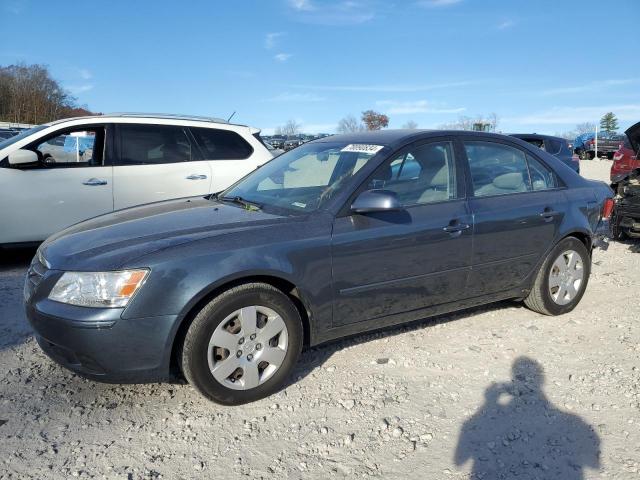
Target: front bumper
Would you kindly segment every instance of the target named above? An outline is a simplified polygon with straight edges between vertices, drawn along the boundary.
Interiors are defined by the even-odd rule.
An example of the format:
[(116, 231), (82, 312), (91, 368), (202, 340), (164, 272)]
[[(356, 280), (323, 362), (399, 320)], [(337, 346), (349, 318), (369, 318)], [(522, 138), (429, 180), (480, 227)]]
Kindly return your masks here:
[(102, 309), (73, 306), (49, 300), (46, 296), (62, 273), (53, 270), (39, 269), (37, 282), (33, 281), (34, 264), (38, 268), (37, 260), (29, 270), (25, 285), (25, 308), (27, 317), (35, 332), (35, 337), (43, 351), (57, 363), (81, 375), (94, 380), (111, 383), (137, 383), (167, 380), (171, 378), (170, 365), (172, 344), (177, 326), (177, 316), (173, 315), (130, 319), (121, 318), (123, 309)]

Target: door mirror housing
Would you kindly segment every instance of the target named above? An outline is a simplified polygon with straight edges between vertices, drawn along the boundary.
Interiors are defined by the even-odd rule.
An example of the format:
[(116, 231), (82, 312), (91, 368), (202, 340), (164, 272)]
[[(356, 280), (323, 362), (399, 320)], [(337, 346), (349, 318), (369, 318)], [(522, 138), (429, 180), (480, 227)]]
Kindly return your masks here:
[(395, 211), (403, 210), (395, 192), (384, 190), (368, 190), (361, 193), (354, 201), (351, 206), (351, 211), (354, 213), (363, 214), (376, 212)]
[(29, 164), (38, 162), (38, 157), (36, 153), (30, 150), (23, 149), (19, 149), (9, 154), (8, 161), (10, 165), (18, 165)]

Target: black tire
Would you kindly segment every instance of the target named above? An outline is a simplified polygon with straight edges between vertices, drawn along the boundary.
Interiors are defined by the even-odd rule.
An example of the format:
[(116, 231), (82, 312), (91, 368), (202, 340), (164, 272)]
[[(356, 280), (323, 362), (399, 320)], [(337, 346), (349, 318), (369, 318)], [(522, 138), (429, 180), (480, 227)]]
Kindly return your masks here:
[[(575, 308), (583, 296), (587, 286), (590, 274), (591, 264), (591, 256), (584, 244), (579, 240), (573, 237), (567, 237), (561, 241), (551, 250), (538, 272), (532, 289), (524, 301), (525, 305), (530, 309), (539, 313), (547, 315), (561, 315), (569, 312)], [(580, 255), (584, 271), (584, 278), (575, 297), (568, 304), (562, 305), (555, 302), (552, 297), (549, 288), (549, 275), (553, 264), (558, 257), (567, 250), (572, 250), (576, 252)]]
[(588, 159), (590, 160), (594, 160), (595, 158), (595, 152), (587, 152)]
[[(220, 294), (202, 308), (189, 327), (185, 337), (180, 357), (182, 372), (189, 383), (204, 396), (217, 403), (225, 405), (237, 405), (255, 401), (273, 394), (283, 386), (298, 360), (303, 344), (303, 332), (302, 321), (298, 310), (290, 298), (280, 290), (268, 284), (262, 283), (248, 283), (230, 289)], [(237, 310), (252, 305), (259, 305), (267, 307), (278, 313), (286, 325), (288, 334), (288, 343), (286, 353), (281, 365), (270, 378), (254, 388), (243, 390), (236, 390), (227, 387), (214, 378), (208, 364), (208, 345), (214, 331), (223, 320)]]

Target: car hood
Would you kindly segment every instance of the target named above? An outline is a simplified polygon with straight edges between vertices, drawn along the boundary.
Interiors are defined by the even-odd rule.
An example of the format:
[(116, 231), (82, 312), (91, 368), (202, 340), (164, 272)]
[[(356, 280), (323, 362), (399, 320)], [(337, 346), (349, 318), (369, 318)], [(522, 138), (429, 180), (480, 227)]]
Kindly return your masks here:
[(220, 203), (200, 197), (194, 197), (151, 204), (118, 211), (79, 223), (52, 236), (43, 243), (39, 250), (39, 256), (47, 262), (49, 268), (63, 270), (93, 271), (118, 269), (135, 259), (160, 250), (201, 239), (225, 235), (244, 230), (263, 228), (279, 223), (291, 222), (293, 218), (244, 209), (235, 205)]
[(626, 130), (625, 133), (627, 136), (636, 155), (639, 153), (640, 145), (640, 121)]

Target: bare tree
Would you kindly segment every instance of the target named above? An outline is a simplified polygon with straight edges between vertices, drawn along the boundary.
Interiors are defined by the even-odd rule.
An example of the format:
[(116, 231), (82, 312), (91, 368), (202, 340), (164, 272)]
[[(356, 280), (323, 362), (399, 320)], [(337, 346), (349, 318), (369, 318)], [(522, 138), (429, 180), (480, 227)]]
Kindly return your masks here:
[(11, 122), (20, 123), (39, 124), (65, 117), (92, 114), (85, 108), (76, 106), (76, 99), (67, 92), (51, 77), (47, 67), (42, 65), (31, 65), (19, 64), (5, 67), (0, 66), (0, 119)]
[(279, 127), (280, 134), (286, 136), (292, 136), (296, 135), (300, 132), (301, 126), (294, 120), (290, 118), (282, 127)]
[(379, 130), (387, 127), (389, 123), (389, 119), (387, 115), (376, 112), (372, 110), (369, 110), (362, 112), (362, 121), (366, 126), (367, 130)]
[(348, 133), (357, 132), (365, 130), (365, 126), (357, 120), (355, 116), (349, 115), (340, 120), (337, 127), (337, 131), (340, 133)]
[(577, 124), (575, 128), (578, 134), (593, 133), (595, 132), (596, 128), (596, 124), (592, 122), (585, 122), (583, 123)]
[(412, 120), (410, 120), (404, 124), (402, 128), (405, 129), (416, 129), (418, 128), (418, 124), (414, 121)]

